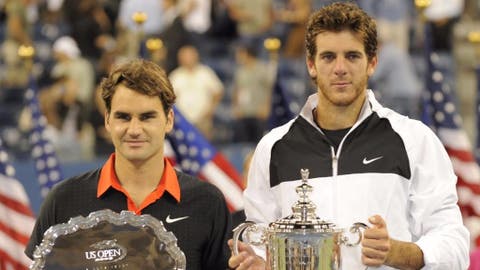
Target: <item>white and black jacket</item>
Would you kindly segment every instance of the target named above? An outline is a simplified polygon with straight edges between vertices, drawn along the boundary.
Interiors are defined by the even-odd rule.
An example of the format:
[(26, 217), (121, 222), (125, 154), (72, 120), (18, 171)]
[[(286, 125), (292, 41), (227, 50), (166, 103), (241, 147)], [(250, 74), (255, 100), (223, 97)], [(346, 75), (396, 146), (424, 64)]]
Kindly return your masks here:
[[(410, 119), (382, 106), (376, 101), (372, 91), (367, 89), (367, 98), (357, 121), (344, 137), (336, 152), (314, 121), (312, 111), (317, 105), (317, 94), (310, 96), (299, 116), (286, 124), (274, 129), (262, 138), (256, 149), (248, 175), (248, 185), (244, 193), (247, 220), (266, 224), (292, 214), (291, 206), (299, 199), (294, 189), (301, 181), (300, 168), (309, 168), (309, 183), (314, 190), (310, 197), (317, 207), (317, 215), (325, 221), (333, 222), (338, 227), (347, 229), (355, 222), (366, 222), (370, 216), (377, 214), (385, 219), (390, 237), (398, 240), (415, 242), (424, 253), (425, 269), (467, 269), (469, 258), (469, 233), (463, 224), (457, 201), (456, 184), (457, 177), (454, 173), (451, 162), (442, 144), (431, 129), (419, 121)], [(360, 247), (342, 247), (342, 269), (362, 269)], [(393, 269), (385, 266), (378, 269)]]

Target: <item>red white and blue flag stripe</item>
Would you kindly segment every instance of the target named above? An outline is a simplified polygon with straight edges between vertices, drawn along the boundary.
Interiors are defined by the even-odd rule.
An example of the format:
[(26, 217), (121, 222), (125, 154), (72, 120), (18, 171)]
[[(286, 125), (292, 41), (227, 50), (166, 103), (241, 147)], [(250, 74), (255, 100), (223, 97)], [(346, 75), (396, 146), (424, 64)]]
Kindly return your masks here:
[(30, 133), (30, 141), (32, 148), (31, 153), (33, 161), (34, 159), (36, 173), (41, 189), (41, 193), (42, 197), (45, 197), (54, 185), (63, 179), (59, 163), (54, 146), (50, 140), (46, 131), (47, 121), (40, 109), (40, 106), (38, 98), (38, 89), (36, 85), (35, 79), (31, 78), (30, 81), (30, 86), (25, 93), (25, 97), (29, 111), (30, 109), (32, 127)]
[(432, 51), (428, 51), (427, 60), (428, 65), (426, 86), (427, 90), (424, 97), (424, 115), (422, 120), (428, 125), (433, 128), (445, 147), (449, 155), (456, 174), (458, 178), (457, 183), (457, 190), (459, 198), (458, 203), (462, 212), (464, 223), (468, 228), (471, 234), (472, 242), (472, 247), (480, 245), (480, 168), (473, 154), (473, 147), (463, 127), (462, 119), (457, 109), (456, 91), (446, 78), (449, 72), (454, 72), (448, 66), (440, 65), (440, 55)]
[(167, 142), (165, 148), (165, 156), (174, 162), (179, 169), (186, 173), (200, 177), (200, 178), (213, 184), (221, 190), (228, 204), (230, 210), (234, 211), (243, 209), (243, 188), (240, 175), (232, 164), (208, 142), (206, 138), (180, 113), (178, 109), (174, 105), (175, 120), (173, 130), (167, 136)]
[(7, 153), (2, 145), (2, 141), (0, 139), (0, 270), (27, 270), (32, 261), (23, 253), (33, 228), (35, 221), (34, 216), (29, 204), (29, 200), (23, 186), (15, 177), (15, 169), (9, 162)]

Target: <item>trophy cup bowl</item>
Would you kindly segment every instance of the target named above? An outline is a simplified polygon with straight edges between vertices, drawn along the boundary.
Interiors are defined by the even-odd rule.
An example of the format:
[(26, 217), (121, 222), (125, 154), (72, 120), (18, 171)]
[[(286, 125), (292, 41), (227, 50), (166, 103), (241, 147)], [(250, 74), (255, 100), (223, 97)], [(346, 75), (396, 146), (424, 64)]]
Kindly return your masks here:
[(336, 228), (335, 224), (326, 222), (322, 220), (315, 215), (315, 205), (309, 200), (308, 195), (313, 189), (307, 182), (309, 172), (308, 169), (301, 169), (302, 180), (302, 184), (295, 189), (301, 198), (292, 206), (293, 214), (271, 223), (266, 227), (250, 221), (245, 222), (236, 227), (233, 231), (233, 254), (238, 255), (238, 242), (241, 235), (243, 241), (254, 246), (264, 246), (266, 250), (266, 257), (267, 269), (276, 270), (336, 270), (340, 269), (341, 257), (340, 248), (341, 244), (350, 247), (357, 246), (361, 241), (363, 237), (362, 229), (369, 227), (366, 224), (358, 222), (353, 224), (348, 231), (352, 234), (358, 234), (358, 239), (351, 243), (345, 233), (344, 229)]

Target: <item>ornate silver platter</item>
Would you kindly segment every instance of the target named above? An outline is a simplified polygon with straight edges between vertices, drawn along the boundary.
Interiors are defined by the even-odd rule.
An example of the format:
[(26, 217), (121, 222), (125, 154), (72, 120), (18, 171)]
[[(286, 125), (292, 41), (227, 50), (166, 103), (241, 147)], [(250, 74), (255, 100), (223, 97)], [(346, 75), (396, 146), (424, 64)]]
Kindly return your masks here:
[(186, 260), (184, 254), (177, 245), (177, 240), (173, 233), (166, 230), (162, 222), (149, 215), (136, 215), (128, 210), (117, 213), (111, 210), (106, 209), (90, 213), (87, 217), (80, 216), (72, 218), (66, 223), (58, 224), (51, 227), (45, 232), (42, 242), (36, 249), (34, 253), (34, 261), (29, 269), (67, 270), (101, 270), (117, 269), (168, 270), (172, 269), (181, 270), (186, 269)]

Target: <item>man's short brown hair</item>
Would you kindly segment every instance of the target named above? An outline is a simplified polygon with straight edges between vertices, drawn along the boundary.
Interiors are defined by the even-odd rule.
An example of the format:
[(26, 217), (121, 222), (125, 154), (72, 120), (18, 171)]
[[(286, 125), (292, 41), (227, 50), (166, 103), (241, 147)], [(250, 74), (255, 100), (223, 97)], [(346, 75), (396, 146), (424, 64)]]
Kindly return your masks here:
[(135, 59), (120, 65), (113, 69), (107, 77), (103, 79), (101, 83), (102, 93), (102, 98), (104, 101), (106, 106), (107, 112), (110, 112), (112, 98), (119, 84), (121, 84), (134, 91), (149, 96), (158, 96), (162, 103), (165, 114), (170, 110), (175, 102), (176, 96), (165, 71), (155, 63), (144, 59)]
[(349, 3), (339, 2), (328, 5), (313, 13), (310, 17), (307, 24), (305, 38), (307, 58), (311, 60), (314, 58), (317, 50), (315, 40), (318, 34), (326, 31), (337, 32), (349, 30), (362, 39), (367, 57), (370, 61), (377, 53), (377, 37), (376, 22), (365, 12), (353, 3)]

